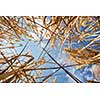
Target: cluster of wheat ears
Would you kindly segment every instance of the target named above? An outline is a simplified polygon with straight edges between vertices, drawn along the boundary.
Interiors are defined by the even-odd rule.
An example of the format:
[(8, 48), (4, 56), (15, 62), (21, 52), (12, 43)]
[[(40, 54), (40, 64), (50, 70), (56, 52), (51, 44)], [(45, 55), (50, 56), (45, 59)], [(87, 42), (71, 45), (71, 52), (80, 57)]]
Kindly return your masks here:
[[(82, 83), (82, 81), (77, 77), (67, 70), (66, 67), (74, 67), (80, 69), (84, 68), (90, 64), (92, 64), (92, 68), (95, 79), (93, 80), (89, 80), (86, 82), (99, 82), (100, 80), (100, 17), (98, 16), (0, 16), (0, 82), (7, 83), (19, 83), (17, 82), (24, 83), (22, 82), (29, 83), (34, 83), (41, 82), (39, 83), (46, 82), (57, 82), (57, 79), (53, 79), (52, 76), (58, 71), (62, 69), (71, 79), (78, 83)], [(74, 64), (65, 66), (63, 65), (58, 61), (51, 55), (50, 50), (56, 49), (59, 44), (59, 50), (60, 52), (64, 51), (65, 53), (70, 55), (69, 60), (74, 62)], [(35, 56), (31, 53), (29, 49), (26, 49), (30, 42), (33, 41), (37, 46), (44, 42), (46, 39), (46, 45), (41, 47), (42, 50), (37, 60), (35, 60)], [(43, 72), (46, 71), (52, 70), (54, 69), (56, 70), (46, 75), (43, 75)], [(43, 67), (48, 63), (52, 64), (52, 66), (56, 65), (56, 67)], [(48, 62), (46, 55), (51, 60), (49, 61)], [(65, 57), (67, 63), (68, 61), (67, 56), (66, 58)], [(75, 42), (75, 49), (73, 46)], [(78, 48), (77, 45), (81, 45)], [(38, 53), (37, 50), (36, 53)]]

